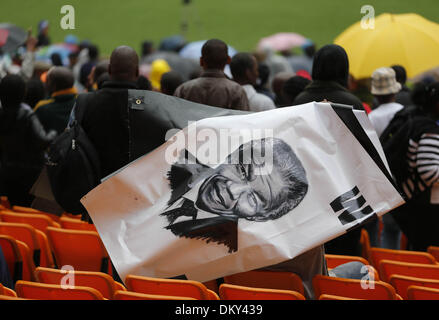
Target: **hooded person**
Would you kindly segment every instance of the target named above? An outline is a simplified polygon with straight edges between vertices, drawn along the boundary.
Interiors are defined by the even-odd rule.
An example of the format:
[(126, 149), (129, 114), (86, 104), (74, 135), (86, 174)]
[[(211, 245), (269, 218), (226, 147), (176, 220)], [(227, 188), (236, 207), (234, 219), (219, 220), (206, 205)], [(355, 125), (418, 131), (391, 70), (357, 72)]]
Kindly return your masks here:
[[(382, 141), (383, 148), (395, 181), (405, 195), (406, 203), (390, 213), (408, 240), (409, 250), (426, 251), (429, 246), (439, 246), (439, 218), (437, 214), (439, 207), (439, 166), (436, 159), (439, 152), (439, 82), (427, 85), (420, 83), (416, 84), (412, 92), (411, 98), (416, 107), (403, 109), (397, 113), (391, 123), (399, 124), (391, 138), (386, 141)], [(406, 119), (402, 124), (400, 119)]]
[(44, 151), (56, 135), (54, 131), (47, 133), (35, 114), (29, 106), (23, 103), (26, 91), (26, 85), (23, 79), (17, 75), (9, 75), (0, 80), (0, 100), (1, 104), (0, 113), (0, 194), (7, 196), (12, 205), (27, 206), (31, 205), (33, 198), (28, 192), (37, 178), (44, 164)]
[(355, 109), (360, 110), (364, 110), (362, 103), (358, 98), (348, 91), (349, 65), (349, 61), (346, 52), (340, 45), (330, 44), (324, 46), (317, 51), (314, 58), (312, 72), (312, 83), (306, 87), (304, 91), (295, 98), (293, 104), (297, 105), (315, 101), (321, 101), (325, 100), (335, 103), (350, 105)]

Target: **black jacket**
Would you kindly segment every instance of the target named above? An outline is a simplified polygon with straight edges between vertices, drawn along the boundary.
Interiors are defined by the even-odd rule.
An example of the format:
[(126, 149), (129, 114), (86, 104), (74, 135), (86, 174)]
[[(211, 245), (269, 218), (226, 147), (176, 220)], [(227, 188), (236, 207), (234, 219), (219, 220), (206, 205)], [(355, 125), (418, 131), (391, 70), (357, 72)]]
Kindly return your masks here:
[(349, 71), (349, 64), (348, 57), (344, 49), (338, 45), (330, 44), (323, 47), (317, 51), (313, 60), (312, 77), (313, 82), (305, 88), (303, 92), (297, 96), (292, 105), (308, 103), (314, 101), (319, 102), (325, 99), (329, 102), (350, 105), (359, 110), (364, 110), (362, 103), (358, 98), (347, 90)]
[(44, 164), (44, 150), (54, 138), (57, 133), (53, 131), (47, 134), (33, 111), (26, 104), (22, 104), (17, 108), (9, 108), (0, 112), (0, 193), (7, 195), (12, 204), (19, 205), (30, 206), (33, 197), (29, 195), (29, 191), (37, 178)]
[(181, 129), (187, 126), (189, 121), (196, 121), (204, 118), (246, 113), (242, 111), (200, 105), (183, 99), (155, 92), (143, 90), (136, 90), (136, 83), (112, 81), (104, 82), (103, 88), (92, 94), (93, 96), (88, 100), (82, 123), (83, 128), (96, 148), (100, 158), (102, 178), (116, 171), (122, 167), (160, 146), (165, 142), (166, 133), (171, 129)]
[(306, 87), (304, 91), (297, 96), (293, 102), (293, 105), (297, 105), (312, 102), (314, 101), (319, 102), (323, 101), (325, 99), (329, 102), (338, 103), (353, 106), (357, 110), (364, 110), (362, 103), (356, 96), (349, 92), (346, 88), (342, 86), (338, 83), (334, 81), (322, 81), (316, 80)]
[(14, 174), (8, 170), (36, 169), (40, 170), (44, 162), (44, 151), (55, 136), (55, 132), (51, 132), (47, 134), (34, 112), (26, 104), (21, 104), (18, 108), (10, 109), (6, 109), (0, 112), (0, 142), (1, 168), (4, 174)]

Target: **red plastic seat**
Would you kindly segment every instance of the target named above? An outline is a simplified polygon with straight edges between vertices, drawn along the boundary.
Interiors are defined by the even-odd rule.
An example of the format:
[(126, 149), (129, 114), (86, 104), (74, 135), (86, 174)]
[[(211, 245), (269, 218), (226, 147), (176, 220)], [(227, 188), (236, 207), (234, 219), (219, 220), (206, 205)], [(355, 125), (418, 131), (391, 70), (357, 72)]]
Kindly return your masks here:
[(430, 253), (435, 259), (437, 264), (438, 262), (439, 264), (439, 247), (437, 246), (430, 246), (427, 248), (427, 252)]
[(73, 288), (65, 288), (64, 286), (52, 284), (45, 284), (34, 282), (22, 281), (18, 281), (15, 286), (18, 297), (29, 299), (46, 300), (104, 300), (104, 299), (100, 292), (95, 289), (86, 287), (76, 286)]
[(190, 280), (169, 279), (165, 279), (141, 276), (129, 275), (126, 278), (125, 283), (128, 290), (134, 292), (158, 295), (165, 295), (186, 297), (190, 297), (199, 300), (217, 300), (217, 295), (205, 287), (201, 282)]
[(7, 235), (11, 236), (17, 240), (24, 242), (29, 248), (31, 252), (35, 265), (39, 265), (40, 263), (41, 256), (40, 241), (38, 240), (38, 236), (36, 231), (33, 227), (28, 224), (18, 223), (12, 223), (0, 222), (0, 234)]
[(262, 288), (258, 288), (242, 286), (227, 284), (221, 284), (219, 290), (221, 300), (305, 300), (305, 297), (301, 294), (295, 291), (289, 290), (283, 290)]
[(320, 297), (322, 294), (326, 294), (351, 298), (373, 300), (398, 300), (395, 290), (390, 284), (380, 281), (371, 281), (366, 283), (361, 280), (339, 278), (320, 275), (316, 275), (313, 279), (313, 286), (316, 297)]
[(59, 228), (48, 227), (47, 229), (48, 239), (54, 254), (57, 267), (60, 268), (65, 265), (71, 265), (75, 270), (88, 271), (98, 271), (106, 273), (108, 272), (109, 260), (108, 254), (97, 232), (76, 230), (71, 230)]
[(286, 290), (290, 290), (298, 292), (304, 296), (304, 290), (303, 283), (301, 279), (297, 274), (291, 272), (275, 271), (255, 270), (251, 271), (234, 274), (224, 277), (224, 283), (229, 284), (250, 287), (273, 289)]
[(381, 260), (379, 270), (381, 278), (384, 281), (388, 282), (391, 275), (402, 275), (420, 278), (428, 279), (432, 279), (439, 280), (439, 265), (435, 264), (426, 264), (410, 263), (388, 260)]
[[(113, 299), (115, 291), (119, 291), (124, 290), (124, 287), (116, 284), (112, 277), (105, 273), (88, 271), (72, 271), (68, 273), (74, 281), (75, 286), (89, 287), (98, 290), (105, 299)], [(35, 275), (38, 282), (48, 284), (60, 284), (67, 275), (68, 277), (67, 270), (63, 270), (39, 267), (35, 271)]]
[(82, 221), (78, 219), (74, 219), (66, 217), (61, 217), (60, 220), (60, 224), (62, 228), (67, 229), (75, 230), (92, 231), (97, 232), (96, 227), (92, 224)]
[(391, 275), (390, 278), (389, 283), (394, 287), (396, 291), (404, 300), (408, 299), (408, 295), (407, 290), (412, 285), (432, 288), (439, 289), (439, 280), (426, 279), (414, 277), (399, 275)]
[(370, 248), (369, 253), (370, 258), (369, 260), (376, 269), (379, 269), (379, 265), (380, 261), (385, 259), (389, 260), (413, 263), (432, 264), (436, 264), (434, 257), (430, 254), (426, 252), (415, 251), (399, 250), (385, 249), (372, 247), (374, 248)]
[(410, 286), (407, 291), (407, 295), (409, 300), (439, 300), (439, 289), (429, 288), (417, 286)]
[(114, 300), (198, 300), (193, 298), (187, 297), (172, 296), (166, 295), (157, 295), (140, 293), (128, 291), (116, 291), (114, 298)]
[(59, 227), (59, 225), (46, 215), (41, 214), (21, 213), (12, 212), (4, 211), (0, 211), (1, 220), (4, 222), (19, 223), (23, 223), (28, 224), (34, 227), (34, 228), (43, 232), (46, 232), (47, 227), (51, 226), (52, 227)]

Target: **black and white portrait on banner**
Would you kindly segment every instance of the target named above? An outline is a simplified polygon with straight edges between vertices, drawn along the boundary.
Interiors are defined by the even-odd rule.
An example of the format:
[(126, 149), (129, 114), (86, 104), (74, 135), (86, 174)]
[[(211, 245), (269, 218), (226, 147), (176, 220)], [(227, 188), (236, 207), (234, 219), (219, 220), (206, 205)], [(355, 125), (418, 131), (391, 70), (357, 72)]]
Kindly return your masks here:
[[(191, 164), (181, 160), (172, 165), (168, 175), (172, 192), (166, 210), (160, 214), (166, 217), (169, 224), (165, 227), (176, 236), (202, 240), (225, 245), (230, 253), (238, 251), (238, 220), (243, 219), (256, 222), (263, 222), (277, 219), (289, 213), (301, 203), (308, 191), (308, 183), (304, 167), (289, 144), (278, 138), (263, 138), (242, 144), (228, 156), (225, 162), (214, 168), (202, 164), (185, 150), (183, 156), (185, 160), (191, 157), (195, 159)], [(271, 153), (269, 157), (265, 157), (266, 153)]]

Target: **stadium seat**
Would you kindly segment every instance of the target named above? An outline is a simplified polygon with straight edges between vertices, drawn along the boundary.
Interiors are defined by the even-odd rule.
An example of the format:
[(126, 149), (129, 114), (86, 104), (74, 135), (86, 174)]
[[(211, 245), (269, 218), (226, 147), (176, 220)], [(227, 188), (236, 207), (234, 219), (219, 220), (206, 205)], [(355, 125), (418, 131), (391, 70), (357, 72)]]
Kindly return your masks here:
[(7, 235), (0, 235), (0, 245), (8, 266), (9, 271), (14, 283), (17, 281), (22, 279), (23, 271), (23, 260), (21, 256), (21, 253), (16, 240), (12, 237)]
[(346, 297), (333, 295), (325, 294), (323, 294), (319, 296), (318, 300), (365, 300), (363, 299), (358, 299)]
[(426, 252), (415, 251), (399, 250), (386, 249), (382, 248), (378, 248), (372, 247), (374, 248), (370, 248), (369, 253), (370, 258), (369, 260), (376, 269), (379, 269), (379, 262), (384, 259), (389, 260), (414, 263), (432, 264), (436, 264), (434, 257), (430, 254)]
[(65, 217), (61, 217), (60, 220), (60, 224), (62, 228), (66, 229), (77, 230), (92, 231), (97, 232), (96, 227), (92, 224), (76, 219)]
[(216, 293), (220, 292), (219, 291), (219, 288), (218, 283), (216, 279), (208, 281), (204, 282), (203, 281), (203, 286), (204, 285), (210, 290)]
[(174, 296), (164, 295), (157, 295), (140, 293), (127, 291), (116, 291), (115, 295), (114, 296), (114, 300), (196, 300), (198, 299), (187, 297)]
[(370, 264), (365, 258), (357, 256), (341, 255), (329, 254), (325, 254), (326, 263), (328, 268), (332, 269), (342, 264), (355, 261), (360, 262), (366, 265)]
[(18, 281), (15, 287), (18, 297), (29, 299), (48, 300), (104, 300), (104, 298), (99, 291), (95, 289), (86, 287), (76, 286), (73, 288), (67, 288), (63, 286), (59, 285), (51, 284), (45, 284), (34, 282), (22, 281)]
[(275, 271), (269, 271), (256, 270), (234, 274), (224, 277), (224, 283), (229, 284), (241, 286), (272, 289), (289, 290), (296, 291), (303, 295), (304, 295), (304, 289), (302, 281), (300, 277), (296, 274), (291, 272)]
[(41, 254), (40, 243), (36, 230), (31, 226), (27, 224), (19, 223), (14, 223), (0, 222), (0, 234), (7, 235), (11, 236), (17, 240), (24, 242), (29, 248), (31, 252), (34, 262), (37, 267), (40, 263), (40, 258)]
[(360, 243), (362, 247), (362, 257), (366, 259), (368, 261), (370, 261), (369, 252), (369, 251), (371, 247), (370, 242), (370, 238), (368, 233), (366, 229), (362, 228), (361, 231)]
[(376, 300), (398, 300), (395, 290), (390, 284), (380, 281), (372, 281), (365, 283), (361, 280), (339, 278), (320, 275), (316, 275), (313, 279), (313, 285), (315, 297), (319, 297), (323, 294), (327, 294), (357, 299)]
[(41, 254), (40, 255), (40, 262), (39, 266), (43, 267), (54, 268), (55, 264), (52, 251), (47, 235), (43, 232), (39, 230), (35, 230), (36, 232), (37, 238), (39, 242)]
[(221, 300), (305, 300), (305, 297), (301, 294), (295, 291), (289, 290), (270, 289), (264, 288), (259, 288), (242, 286), (227, 284), (224, 283), (220, 285), (219, 291)]
[(72, 230), (58, 228), (48, 227), (47, 230), (48, 237), (54, 254), (57, 267), (60, 268), (65, 265), (71, 265), (75, 270), (88, 271), (98, 271), (108, 273), (109, 259), (108, 254), (97, 232), (90, 231)]
[(11, 289), (4, 286), (0, 283), (0, 295), (4, 295), (8, 296), (17, 297), (17, 295), (14, 290)]
[[(12, 222), (6, 222), (14, 225), (12, 226), (4, 226), (3, 233), (0, 226), (0, 234), (8, 234), (12, 236), (16, 239), (24, 242), (31, 248), (33, 248), (34, 254), (34, 262), (37, 266), (50, 267), (54, 267), (54, 262), (51, 249), (46, 235), (45, 233), (37, 229), (33, 228), (29, 228), (29, 224), (25, 224)], [(35, 248), (34, 237), (36, 237), (38, 244), (37, 248), (39, 248), (39, 252), (35, 252)]]
[(427, 248), (427, 252), (431, 254), (435, 259), (438, 264), (439, 262), (439, 247), (437, 246), (430, 246)]
[(409, 300), (439, 300), (439, 289), (429, 288), (418, 286), (410, 286), (407, 290), (408, 301)]
[(215, 293), (206, 288), (201, 282), (190, 280), (168, 279), (155, 278), (142, 276), (128, 275), (125, 282), (128, 291), (158, 295), (166, 295), (186, 297), (191, 297), (200, 300), (216, 300)]
[(379, 268), (379, 272), (382, 280), (388, 282), (391, 275), (395, 275), (395, 274), (408, 276), (427, 279), (432, 279), (439, 280), (439, 265), (435, 264), (433, 265), (429, 264), (425, 264), (402, 262), (390, 260), (381, 260)]
[(65, 212), (58, 218), (63, 218), (63, 217), (77, 220), (82, 221), (81, 219), (82, 215), (80, 214), (75, 215), (70, 213)]
[(426, 279), (420, 278), (401, 275), (391, 275), (390, 278), (389, 283), (394, 287), (396, 291), (404, 300), (408, 299), (407, 290), (410, 286), (414, 285), (419, 286), (439, 289), (439, 280)]
[[(72, 277), (75, 286), (89, 287), (93, 288), (97, 290), (101, 293), (104, 298), (109, 299), (114, 299), (114, 293), (118, 290), (123, 290), (123, 288), (117, 285), (113, 278), (106, 274), (101, 272), (83, 271), (75, 271), (77, 270), (71, 272)], [(37, 281), (41, 283), (50, 284), (60, 284), (63, 279), (67, 276), (67, 271), (63, 270), (47, 268), (38, 267), (35, 271), (35, 276)]]
[(44, 215), (45, 215), (53, 220), (54, 222), (59, 223), (59, 219), (60, 217), (58, 215), (47, 212), (42, 211), (32, 208), (20, 206), (12, 206), (12, 208), (11, 210), (17, 213), (39, 214)]
[(28, 246), (24, 242), (17, 240), (16, 241), (16, 242), (20, 251), (21, 256), (23, 260), (22, 279), (20, 280), (31, 281), (35, 281), (35, 277), (34, 272), (35, 268), (36, 268), (33, 260), (31, 251)]
[(0, 196), (0, 206), (1, 204), (4, 208), (9, 209), (11, 209), (11, 206), (9, 201), (7, 197), (5, 196)]
[(51, 226), (54, 227), (59, 227), (59, 225), (46, 215), (40, 214), (20, 213), (8, 211), (0, 211), (0, 217), (3, 222), (20, 223), (25, 223), (30, 225), (34, 227), (34, 228), (43, 232), (46, 232), (47, 227)]

